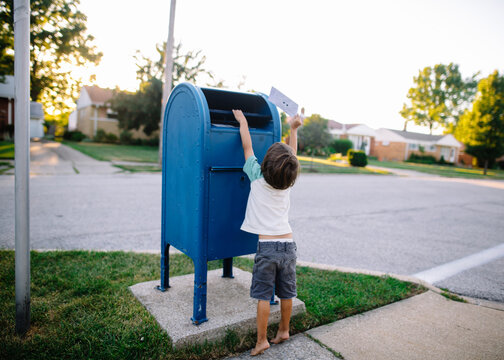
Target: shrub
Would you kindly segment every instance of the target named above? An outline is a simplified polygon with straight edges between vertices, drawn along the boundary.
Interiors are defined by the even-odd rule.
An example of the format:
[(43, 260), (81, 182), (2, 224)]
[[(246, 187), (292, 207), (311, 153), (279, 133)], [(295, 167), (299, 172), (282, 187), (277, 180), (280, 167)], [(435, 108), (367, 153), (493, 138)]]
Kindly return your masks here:
[(64, 139), (67, 140), (78, 142), (79, 142), (85, 139), (86, 137), (87, 136), (80, 131), (76, 130), (77, 131), (65, 131), (64, 135), (63, 136)]
[(500, 160), (499, 162), (498, 160), (498, 165), (501, 170), (504, 170), (504, 160)]
[(107, 133), (102, 129), (98, 129), (93, 139), (95, 142), (104, 143), (117, 143), (118, 139), (117, 135), (116, 135), (112, 133)]
[(347, 151), (347, 155), (349, 163), (353, 166), (364, 167), (367, 165), (367, 157), (364, 151), (359, 150), (359, 151), (351, 149)]
[(120, 143), (125, 145), (129, 145), (133, 143), (133, 137), (132, 133), (127, 130), (125, 130), (121, 132), (119, 139)]
[(108, 143), (117, 143), (118, 141), (118, 136), (112, 133), (106, 133), (105, 138), (105, 142)]
[(105, 142), (106, 134), (105, 130), (101, 129), (97, 129), (96, 133), (93, 139), (96, 142)]
[(348, 139), (335, 139), (330, 145), (330, 147), (333, 153), (336, 153), (347, 154), (348, 150), (352, 149), (353, 145), (352, 141)]
[(142, 145), (148, 146), (152, 146), (155, 147), (159, 146), (159, 137), (152, 137), (154, 138), (147, 139), (143, 139), (142, 141)]
[(434, 164), (437, 162), (434, 156), (430, 155), (420, 155), (413, 153), (412, 153), (408, 159), (407, 162), (417, 163), (428, 164)]

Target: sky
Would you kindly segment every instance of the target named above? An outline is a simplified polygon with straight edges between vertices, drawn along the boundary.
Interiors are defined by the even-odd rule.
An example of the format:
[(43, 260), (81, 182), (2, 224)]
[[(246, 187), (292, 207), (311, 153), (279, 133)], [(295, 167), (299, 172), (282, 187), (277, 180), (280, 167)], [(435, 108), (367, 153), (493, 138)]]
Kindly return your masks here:
[[(480, 71), (480, 78), (485, 77), (495, 70), (504, 73), (504, 1), (494, 0), (442, 0), (364, 1), (314, 0), (308, 1), (258, 0), (178, 0), (176, 5), (174, 39), (186, 51), (201, 51), (206, 57), (205, 68), (209, 70), (231, 90), (237, 90), (240, 82), (244, 81), (241, 91), (253, 90), (269, 94), (272, 85), (305, 108), (308, 115), (315, 113), (342, 123), (362, 123), (374, 128), (403, 129), (404, 120), (398, 113), (407, 100), (406, 95), (420, 69), (440, 63), (457, 63), (464, 78)], [(167, 40), (170, 5), (170, 0), (81, 0), (80, 10), (87, 15), (88, 33), (95, 37), (94, 43), (103, 54), (100, 66), (82, 69), (84, 78), (96, 74), (96, 86), (134, 90), (138, 87), (134, 56), (137, 50), (147, 57), (157, 58), (156, 45)], [(409, 125), (407, 130), (428, 133), (428, 129)], [(197, 85), (206, 86), (209, 79), (202, 79)]]

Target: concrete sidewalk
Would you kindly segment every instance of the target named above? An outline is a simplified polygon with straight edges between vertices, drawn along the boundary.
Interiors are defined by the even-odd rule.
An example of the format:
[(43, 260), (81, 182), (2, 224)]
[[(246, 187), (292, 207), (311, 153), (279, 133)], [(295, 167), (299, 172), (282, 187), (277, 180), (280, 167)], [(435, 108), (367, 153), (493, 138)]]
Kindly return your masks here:
[[(368, 312), (343, 319), (327, 325), (312, 329), (303, 334), (296, 335), (283, 344), (273, 345), (260, 357), (264, 359), (332, 359), (343, 358), (347, 360), (394, 360), (413, 359), (500, 360), (504, 359), (504, 304), (483, 301), (476, 299), (469, 299), (471, 303), (466, 303), (450, 300), (439, 294), (440, 290), (429, 285), (430, 290), (424, 293)], [(239, 356), (228, 359), (252, 359), (249, 351)]]

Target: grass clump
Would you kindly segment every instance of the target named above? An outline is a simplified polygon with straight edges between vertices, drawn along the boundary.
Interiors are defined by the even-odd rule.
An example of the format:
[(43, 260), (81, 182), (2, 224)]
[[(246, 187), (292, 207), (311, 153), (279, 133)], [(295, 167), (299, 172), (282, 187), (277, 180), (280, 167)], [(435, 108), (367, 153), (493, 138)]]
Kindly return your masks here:
[(466, 300), (451, 292), (447, 289), (445, 288), (441, 288), (442, 292), (441, 291), (441, 295), (450, 300), (456, 301), (458, 302), (467, 303), (467, 301)]
[[(160, 255), (118, 252), (59, 251), (31, 253), (31, 328), (24, 338), (14, 335), (15, 313), (14, 266), (14, 252), (3, 250), (0, 255), (0, 358), (4, 359), (90, 359), (215, 359), (239, 353), (251, 348), (255, 342), (255, 334), (251, 332), (245, 336), (229, 331), (223, 339), (217, 342), (194, 345), (179, 349), (174, 349), (169, 338), (155, 320), (133, 296), (127, 287), (137, 283), (159, 279)], [(393, 279), (298, 267), (298, 297), (305, 302), (308, 311), (292, 320), (292, 334), (407, 297), (423, 291), (421, 287)], [(170, 260), (170, 276), (177, 276), (194, 272), (193, 261), (184, 255), (171, 255)], [(234, 265), (246, 271), (252, 271), (253, 261), (247, 258), (234, 258)], [(222, 261), (211, 261), (208, 270), (222, 267)], [(277, 326), (271, 326), (270, 336), (274, 335)]]
[(0, 159), (14, 159), (14, 145), (13, 141), (4, 141), (0, 140)]
[(135, 145), (130, 145), (108, 144), (88, 142), (81, 142), (63, 141), (63, 143), (97, 160), (104, 161), (119, 161), (146, 162), (157, 163), (158, 159), (158, 147)]

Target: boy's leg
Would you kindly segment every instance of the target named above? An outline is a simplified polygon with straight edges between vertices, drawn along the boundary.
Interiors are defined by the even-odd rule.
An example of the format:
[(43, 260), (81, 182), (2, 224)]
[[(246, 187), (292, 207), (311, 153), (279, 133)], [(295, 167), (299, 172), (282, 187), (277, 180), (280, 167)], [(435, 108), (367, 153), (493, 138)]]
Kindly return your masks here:
[(277, 344), (283, 342), (289, 338), (289, 331), (290, 319), (292, 311), (292, 299), (281, 299), (281, 318), (278, 331), (274, 339), (271, 340), (272, 343)]
[(270, 306), (269, 301), (262, 300), (258, 300), (257, 311), (257, 340), (255, 348), (251, 352), (252, 356), (258, 355), (262, 353), (270, 347), (269, 343), (267, 339), (267, 329), (268, 321), (270, 310)]

